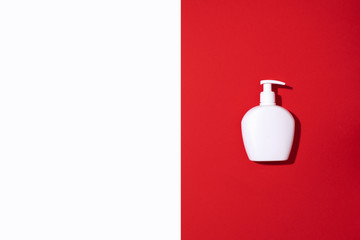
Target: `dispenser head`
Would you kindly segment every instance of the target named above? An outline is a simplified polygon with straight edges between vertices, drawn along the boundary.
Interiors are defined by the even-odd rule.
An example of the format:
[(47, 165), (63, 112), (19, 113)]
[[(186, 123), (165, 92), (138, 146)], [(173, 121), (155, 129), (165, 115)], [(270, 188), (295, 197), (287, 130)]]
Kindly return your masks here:
[(272, 90), (271, 84), (285, 85), (285, 83), (280, 81), (274, 80), (262, 80), (261, 79), (260, 84), (263, 85), (263, 90), (260, 94), (260, 105), (276, 105), (275, 100), (275, 94)]

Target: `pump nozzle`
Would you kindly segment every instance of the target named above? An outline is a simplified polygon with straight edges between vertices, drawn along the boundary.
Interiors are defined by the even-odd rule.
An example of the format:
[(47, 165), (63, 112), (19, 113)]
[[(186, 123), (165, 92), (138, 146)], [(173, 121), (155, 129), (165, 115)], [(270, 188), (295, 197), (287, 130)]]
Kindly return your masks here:
[(275, 93), (272, 91), (271, 84), (285, 85), (285, 83), (280, 81), (274, 80), (262, 80), (261, 79), (260, 84), (263, 85), (263, 92), (260, 93), (260, 105), (275, 105)]

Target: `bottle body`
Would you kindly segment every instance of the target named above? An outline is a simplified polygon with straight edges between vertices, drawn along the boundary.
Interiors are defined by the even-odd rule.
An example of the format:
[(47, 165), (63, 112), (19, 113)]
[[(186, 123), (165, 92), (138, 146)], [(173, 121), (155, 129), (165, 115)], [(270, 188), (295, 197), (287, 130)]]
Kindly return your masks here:
[(295, 127), (295, 122), (291, 113), (284, 108), (276, 105), (256, 106), (248, 111), (243, 118), (241, 124), (243, 140), (247, 154), (250, 160), (255, 161), (286, 161), (289, 157), (293, 142)]

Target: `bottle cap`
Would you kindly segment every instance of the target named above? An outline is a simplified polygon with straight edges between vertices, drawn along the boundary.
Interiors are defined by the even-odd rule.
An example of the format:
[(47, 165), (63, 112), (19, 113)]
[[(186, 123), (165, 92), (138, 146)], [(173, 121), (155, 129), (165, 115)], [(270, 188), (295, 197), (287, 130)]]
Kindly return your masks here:
[(276, 105), (275, 100), (275, 94), (272, 90), (272, 84), (285, 85), (285, 83), (277, 80), (262, 80), (261, 79), (260, 84), (263, 85), (263, 90), (260, 94), (260, 105)]

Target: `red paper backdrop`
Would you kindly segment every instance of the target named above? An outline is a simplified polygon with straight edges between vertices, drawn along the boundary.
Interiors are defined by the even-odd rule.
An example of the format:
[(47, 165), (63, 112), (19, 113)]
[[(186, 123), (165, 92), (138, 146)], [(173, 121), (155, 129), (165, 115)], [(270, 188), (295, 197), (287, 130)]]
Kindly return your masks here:
[[(189, 0), (182, 0), (182, 240), (273, 239), (360, 239), (360, 91), (360, 1), (328, 0), (319, 1)], [(258, 81), (269, 78), (284, 81), (293, 89), (278, 88), (278, 92), (282, 99), (282, 105), (298, 117), (297, 136), (299, 142), (296, 156), (285, 164), (260, 164), (249, 161), (242, 143), (240, 121), (247, 110), (258, 104), (261, 88)]]

